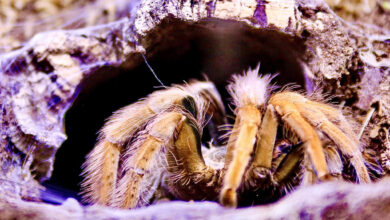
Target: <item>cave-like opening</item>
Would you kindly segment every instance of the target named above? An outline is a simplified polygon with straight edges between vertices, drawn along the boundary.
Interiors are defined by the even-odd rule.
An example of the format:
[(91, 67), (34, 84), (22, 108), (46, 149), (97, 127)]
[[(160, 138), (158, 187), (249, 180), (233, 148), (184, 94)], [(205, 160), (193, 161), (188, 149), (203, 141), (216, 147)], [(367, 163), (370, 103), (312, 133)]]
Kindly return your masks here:
[[(148, 61), (164, 85), (179, 84), (190, 79), (204, 79), (205, 76), (216, 84), (227, 107), (229, 99), (225, 87), (232, 74), (241, 72), (260, 63), (260, 72), (268, 74), (278, 74), (272, 82), (282, 86), (288, 83), (295, 83), (305, 88), (305, 79), (300, 61), (305, 49), (301, 40), (275, 30), (262, 30), (250, 28), (245, 24), (233, 21), (207, 20), (191, 24), (176, 20), (166, 19), (141, 42), (147, 47), (146, 56)], [(106, 120), (113, 112), (122, 107), (132, 103), (152, 92), (160, 85), (140, 56), (136, 56), (141, 62), (136, 68), (129, 68), (125, 63), (118, 67), (105, 67), (98, 70), (84, 81), (79, 94), (71, 108), (66, 112), (66, 131), (68, 138), (57, 152), (54, 167), (54, 171), (50, 180), (45, 183), (49, 188), (58, 187), (63, 191), (69, 190), (68, 196), (75, 196), (80, 190), (81, 174), (81, 167), (86, 155), (94, 146), (98, 132)]]

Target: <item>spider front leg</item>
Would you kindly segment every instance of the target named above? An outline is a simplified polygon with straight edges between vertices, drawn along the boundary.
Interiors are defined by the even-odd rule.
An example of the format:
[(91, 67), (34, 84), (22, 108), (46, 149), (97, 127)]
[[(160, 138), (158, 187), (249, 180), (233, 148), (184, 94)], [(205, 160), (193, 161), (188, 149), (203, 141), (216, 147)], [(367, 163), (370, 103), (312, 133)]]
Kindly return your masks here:
[(250, 160), (251, 154), (253, 150), (253, 146), (256, 136), (261, 120), (260, 111), (254, 106), (248, 105), (238, 109), (236, 118), (236, 122), (233, 129), (237, 133), (232, 135), (229, 140), (228, 146), (232, 147), (227, 149), (227, 150), (230, 155), (232, 155), (231, 161), (225, 161), (225, 167), (227, 167), (224, 179), (223, 188), (221, 192), (221, 196), (220, 200), (221, 204), (231, 207), (237, 207), (237, 195), (236, 191), (241, 184), (243, 175), (245, 171), (246, 167)]
[(234, 75), (233, 78), (233, 82), (228, 85), (227, 89), (233, 98), (233, 102), (236, 107), (235, 111), (236, 115), (236, 120), (231, 135), (228, 140), (226, 156), (223, 171), (224, 178), (223, 181), (223, 187), (220, 194), (220, 201), (224, 206), (233, 207), (237, 206), (237, 192), (242, 182), (245, 171), (250, 161), (254, 146), (261, 121), (261, 110), (263, 107), (268, 95), (268, 85), (271, 78), (270, 76), (258, 77), (259, 66), (253, 70), (250, 69), (244, 76)]

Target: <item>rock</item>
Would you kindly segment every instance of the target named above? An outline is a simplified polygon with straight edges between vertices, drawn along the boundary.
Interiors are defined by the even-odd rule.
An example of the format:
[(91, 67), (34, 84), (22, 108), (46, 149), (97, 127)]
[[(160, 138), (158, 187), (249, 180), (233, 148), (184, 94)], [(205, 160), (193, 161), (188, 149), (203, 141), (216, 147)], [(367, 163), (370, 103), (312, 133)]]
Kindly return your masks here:
[(134, 210), (126, 210), (95, 206), (87, 207), (82, 206), (75, 201), (71, 199), (58, 206), (40, 203), (28, 202), (16, 199), (0, 199), (0, 212), (2, 219), (37, 220), (54, 219), (89, 219), (93, 220), (106, 219), (154, 219), (158, 220), (169, 219), (185, 220), (194, 219), (278, 219), (386, 219), (390, 217), (390, 194), (388, 188), (390, 181), (389, 179), (385, 179), (377, 183), (373, 184), (360, 185), (343, 182), (338, 182), (324, 183), (306, 187), (302, 187), (295, 191), (278, 202), (270, 205), (236, 209), (225, 208), (214, 202), (182, 202), (178, 201), (172, 202), (167, 202), (147, 207)]

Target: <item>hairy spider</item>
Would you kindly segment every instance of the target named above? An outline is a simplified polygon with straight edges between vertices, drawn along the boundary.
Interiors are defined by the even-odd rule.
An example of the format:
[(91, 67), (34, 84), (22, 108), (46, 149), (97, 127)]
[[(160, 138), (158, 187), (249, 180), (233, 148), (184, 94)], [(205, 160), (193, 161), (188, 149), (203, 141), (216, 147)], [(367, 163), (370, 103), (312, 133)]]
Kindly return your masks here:
[[(207, 118), (217, 125), (224, 124), (225, 111), (220, 97), (213, 83), (195, 81), (182, 86), (174, 86), (152, 93), (148, 97), (115, 112), (101, 130), (98, 143), (88, 156), (84, 166), (84, 201), (123, 208), (133, 208), (147, 204), (154, 195), (158, 188), (164, 189), (175, 198), (186, 200), (219, 200), (221, 204), (234, 208), (244, 197), (252, 192), (261, 197), (261, 192), (283, 188), (293, 185), (330, 180), (340, 176), (342, 169), (341, 153), (354, 167), (358, 182), (367, 183), (371, 181), (362, 155), (358, 138), (348, 121), (339, 110), (328, 104), (308, 98), (299, 93), (287, 90), (282, 90), (271, 95), (273, 88), (270, 84), (271, 79), (270, 75), (259, 77), (257, 68), (242, 75), (234, 75), (232, 81), (227, 88), (233, 99), (235, 119), (226, 147), (205, 149), (200, 146), (203, 127)], [(217, 162), (208, 156), (217, 149), (220, 153)], [(283, 141), (281, 137), (286, 138), (287, 142)]]

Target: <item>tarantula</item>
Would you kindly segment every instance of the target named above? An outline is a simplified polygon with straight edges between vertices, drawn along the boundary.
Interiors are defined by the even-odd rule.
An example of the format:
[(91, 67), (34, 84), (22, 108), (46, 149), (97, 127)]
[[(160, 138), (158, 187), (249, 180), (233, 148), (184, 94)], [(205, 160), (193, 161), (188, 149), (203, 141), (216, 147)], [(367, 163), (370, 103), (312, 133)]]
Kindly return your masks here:
[[(98, 143), (87, 157), (83, 173), (85, 179), (83, 185), (84, 201), (123, 208), (133, 208), (147, 204), (153, 196), (158, 187), (166, 189), (176, 198), (186, 200), (219, 200), (224, 206), (235, 207), (245, 193), (284, 186), (330, 180), (340, 176), (342, 169), (341, 158), (346, 158), (354, 167), (358, 182), (367, 183), (371, 181), (362, 155), (358, 138), (348, 121), (339, 110), (328, 104), (312, 100), (299, 93), (286, 89), (272, 94), (271, 75), (259, 77), (257, 68), (240, 75), (235, 75), (227, 88), (233, 99), (235, 122), (229, 136), (226, 148), (225, 159), (221, 167), (205, 161), (202, 155), (201, 139), (203, 127), (208, 118), (216, 125), (224, 124), (225, 111), (219, 94), (211, 82), (194, 81), (182, 86), (177, 85), (152, 93), (147, 97), (114, 113), (101, 130)], [(280, 142), (279, 137), (287, 137), (290, 148), (279, 147), (275, 142)], [(203, 148), (203, 152), (209, 151)]]

